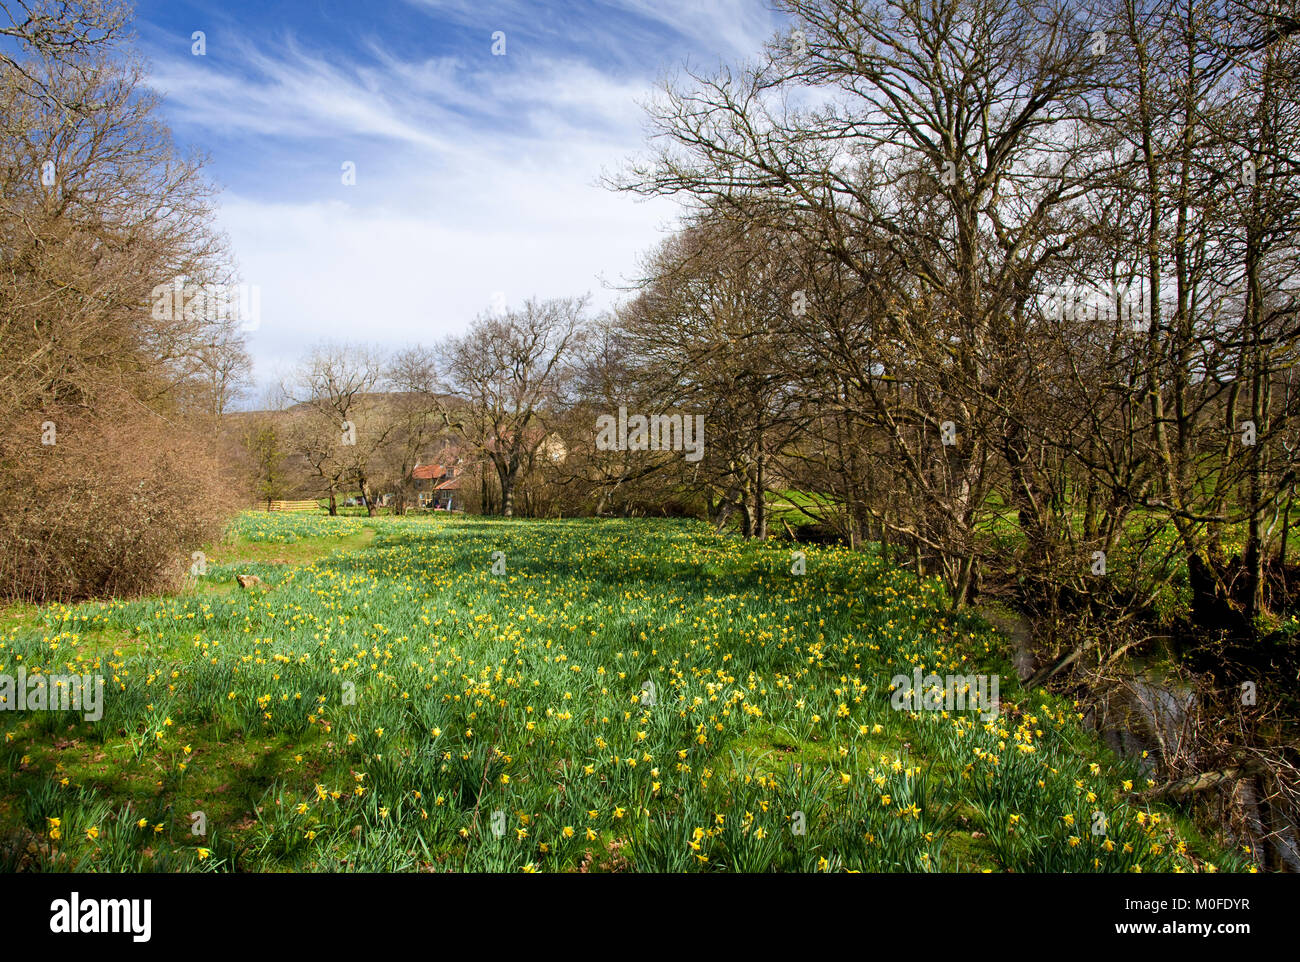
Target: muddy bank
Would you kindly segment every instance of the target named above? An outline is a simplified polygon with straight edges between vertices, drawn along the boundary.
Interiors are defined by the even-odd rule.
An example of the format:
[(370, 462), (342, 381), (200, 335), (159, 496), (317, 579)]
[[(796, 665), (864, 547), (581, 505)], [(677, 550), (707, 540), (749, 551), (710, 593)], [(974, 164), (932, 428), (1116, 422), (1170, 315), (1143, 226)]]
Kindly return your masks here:
[[(1201, 772), (1197, 734), (1205, 712), (1210, 710), (1192, 682), (1165, 671), (1159, 658), (1133, 656), (1108, 673), (1104, 689), (1091, 692), (1084, 701), (1084, 724), (1098, 733), (1115, 753), (1134, 762), (1144, 778), (1151, 778), (1158, 786), (1170, 784), (1170, 772)], [(1245, 775), (1239, 771), (1217, 779), (1214, 772), (1204, 782), (1193, 779), (1179, 795), (1206, 804), (1215, 821), (1235, 844), (1264, 845), (1266, 857), (1257, 859), (1263, 868), (1300, 873), (1300, 830), (1293, 815), (1278, 804), (1278, 792), (1267, 790), (1272, 783), (1267, 772)], [(1038, 648), (1031, 620), (1017, 613), (999, 608), (979, 611), (1008, 641), (1011, 659), (1022, 684), (1043, 677), (1053, 666)], [(1173, 649), (1160, 655), (1174, 655)]]

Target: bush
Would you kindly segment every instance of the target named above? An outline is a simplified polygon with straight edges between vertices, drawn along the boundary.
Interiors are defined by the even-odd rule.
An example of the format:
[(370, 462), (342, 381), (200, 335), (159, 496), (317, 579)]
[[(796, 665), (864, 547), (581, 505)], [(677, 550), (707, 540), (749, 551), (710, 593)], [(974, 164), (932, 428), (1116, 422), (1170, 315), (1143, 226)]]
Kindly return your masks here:
[(219, 463), (205, 448), (196, 433), (153, 414), (95, 420), (46, 416), (56, 427), (55, 444), (41, 444), (41, 422), (31, 423), (31, 430), (0, 440), (0, 506), (0, 596), (30, 602), (73, 601), (102, 596), (128, 597), (174, 589), (190, 570), (192, 553), (219, 536), (225, 520), (235, 509)]

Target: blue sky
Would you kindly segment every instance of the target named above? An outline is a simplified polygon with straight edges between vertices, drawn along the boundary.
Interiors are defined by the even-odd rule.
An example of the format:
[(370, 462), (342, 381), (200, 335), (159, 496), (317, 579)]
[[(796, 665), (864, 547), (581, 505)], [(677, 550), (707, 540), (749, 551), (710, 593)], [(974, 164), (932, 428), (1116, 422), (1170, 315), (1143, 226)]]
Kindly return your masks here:
[[(754, 57), (782, 24), (765, 0), (581, 0), (550, 4), (510, 0), (450, 0), (201, 2), (197, 0), (137, 0), (135, 32), (177, 139), (210, 155), (209, 177), (221, 187), (219, 226), (229, 235), (243, 281), (261, 288), (261, 323), (248, 337), (259, 384), (269, 384), (317, 340), (351, 340), (395, 347), (457, 333), (498, 297), (513, 305), (526, 297), (590, 293), (597, 308), (622, 296), (606, 287), (634, 276), (638, 260), (673, 222), (679, 210), (671, 200), (636, 200), (604, 189), (598, 178), (645, 148), (644, 103), (659, 80), (686, 65), (708, 69)], [(356, 185), (343, 185), (343, 163), (355, 163)], [(206, 54), (194, 56), (192, 34), (205, 33)], [(505, 34), (505, 55), (492, 55), (494, 32)]]

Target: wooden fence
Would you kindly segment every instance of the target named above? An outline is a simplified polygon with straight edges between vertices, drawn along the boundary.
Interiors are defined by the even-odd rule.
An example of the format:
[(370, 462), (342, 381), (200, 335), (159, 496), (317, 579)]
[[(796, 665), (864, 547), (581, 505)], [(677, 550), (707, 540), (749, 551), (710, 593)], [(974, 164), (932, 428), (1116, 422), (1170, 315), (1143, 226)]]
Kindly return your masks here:
[(269, 505), (265, 502), (259, 502), (258, 508), (273, 512), (314, 511), (321, 510), (317, 500), (307, 500), (292, 501), (280, 500), (271, 501)]

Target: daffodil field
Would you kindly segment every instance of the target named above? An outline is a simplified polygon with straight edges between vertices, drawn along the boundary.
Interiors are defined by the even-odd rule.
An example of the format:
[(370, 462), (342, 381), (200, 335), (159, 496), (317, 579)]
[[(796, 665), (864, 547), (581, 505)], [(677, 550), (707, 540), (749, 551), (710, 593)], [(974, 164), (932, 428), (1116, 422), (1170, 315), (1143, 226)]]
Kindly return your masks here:
[[(1146, 779), (1103, 749), (1067, 701), (1018, 689), (999, 638), (979, 620), (944, 615), (944, 599), (876, 553), (803, 546), (805, 573), (793, 574), (790, 545), (744, 543), (695, 522), (638, 520), (509, 521), (478, 518), (337, 518), (249, 513), (241, 517), (190, 590), (170, 598), (42, 608), (8, 620), (0, 636), (0, 670), (104, 676), (103, 718), (88, 722), (76, 711), (0, 712), (0, 868), (7, 870), (137, 871), (529, 871), (638, 872), (899, 871), (1127, 872), (1241, 870), (1242, 863), (1186, 826), (1176, 813), (1136, 802)], [(891, 705), (891, 679), (923, 673), (987, 672), (1001, 675), (1000, 713), (987, 723), (978, 711), (898, 710)], [(289, 563), (272, 555), (305, 544), (319, 549)], [(243, 592), (234, 575), (256, 574), (265, 584)]]

